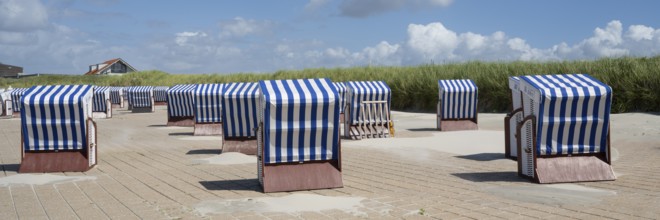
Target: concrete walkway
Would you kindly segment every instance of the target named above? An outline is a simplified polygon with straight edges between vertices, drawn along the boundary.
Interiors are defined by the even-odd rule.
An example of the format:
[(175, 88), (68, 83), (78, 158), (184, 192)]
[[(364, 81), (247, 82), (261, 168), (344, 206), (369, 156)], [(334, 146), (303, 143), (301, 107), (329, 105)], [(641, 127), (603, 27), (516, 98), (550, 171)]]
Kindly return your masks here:
[(16, 174), (20, 161), (20, 119), (0, 119), (0, 166), (0, 219), (309, 219), (350, 219), (355, 218), (390, 219), (410, 218), (473, 219), (658, 219), (660, 211), (660, 116), (646, 114), (621, 114), (612, 116), (613, 167), (618, 177), (617, 181), (567, 184), (540, 185), (516, 176), (516, 162), (503, 158), (503, 114), (479, 114), (480, 130), (467, 132), (435, 132), (435, 115), (394, 112), (396, 138), (354, 141), (342, 140), (342, 161), (344, 188), (283, 193), (262, 194), (257, 178), (256, 157), (237, 154), (221, 154), (221, 137), (192, 137), (193, 128), (183, 127), (165, 127), (167, 109), (158, 106), (156, 113), (132, 114), (125, 110), (116, 110), (113, 119), (98, 119), (99, 141), (99, 164), (86, 173)]

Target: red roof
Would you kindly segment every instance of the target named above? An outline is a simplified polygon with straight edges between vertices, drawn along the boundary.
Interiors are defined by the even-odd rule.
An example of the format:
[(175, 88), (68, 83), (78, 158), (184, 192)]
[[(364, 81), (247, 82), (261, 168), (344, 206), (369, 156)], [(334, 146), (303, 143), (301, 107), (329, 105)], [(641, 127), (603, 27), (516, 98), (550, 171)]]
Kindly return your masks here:
[[(111, 67), (113, 64), (121, 60), (121, 58), (116, 58), (104, 62), (99, 64), (106, 64), (104, 67), (89, 71), (83, 75), (94, 75), (98, 74), (104, 70)], [(123, 60), (122, 62), (126, 64)]]

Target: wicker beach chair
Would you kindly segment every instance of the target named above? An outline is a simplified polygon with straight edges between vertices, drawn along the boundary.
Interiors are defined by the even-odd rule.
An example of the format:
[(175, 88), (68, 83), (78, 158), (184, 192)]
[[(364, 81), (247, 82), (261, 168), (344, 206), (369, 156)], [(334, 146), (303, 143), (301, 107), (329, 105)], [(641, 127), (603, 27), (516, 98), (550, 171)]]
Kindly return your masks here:
[(477, 110), (478, 98), (478, 89), (475, 83), (469, 79), (460, 79), (458, 80), (438, 80), (439, 90), (439, 99), (437, 105), (437, 129), (441, 131), (472, 130), (478, 130), (478, 114)]
[(222, 105), (221, 100), (223, 88), (223, 84), (198, 84), (194, 94), (195, 98), (194, 102), (195, 108), (195, 116), (194, 135), (197, 136), (222, 135), (222, 116), (221, 118)]
[(176, 85), (172, 87), (167, 90), (167, 126), (181, 126), (190, 127), (194, 126), (194, 93), (196, 86), (195, 84), (183, 84), (181, 85)]
[(392, 136), (393, 124), (391, 118), (390, 108), (391, 104), (391, 90), (385, 82), (381, 81), (351, 81), (346, 83), (347, 88), (344, 127), (344, 136), (352, 139), (375, 138), (386, 138)]

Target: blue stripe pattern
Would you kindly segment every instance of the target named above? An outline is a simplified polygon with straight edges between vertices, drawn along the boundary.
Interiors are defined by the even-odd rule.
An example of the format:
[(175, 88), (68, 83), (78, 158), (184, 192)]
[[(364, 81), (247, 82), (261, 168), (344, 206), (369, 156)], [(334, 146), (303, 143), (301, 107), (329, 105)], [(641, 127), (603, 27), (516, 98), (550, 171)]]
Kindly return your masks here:
[(478, 98), (478, 89), (475, 83), (469, 79), (460, 79), (456, 80), (438, 80), (439, 90), (439, 97), (442, 103), (442, 108), (440, 113), (439, 113), (442, 119), (471, 119), (476, 117)]
[(256, 133), (253, 129), (257, 127), (257, 119), (258, 89), (258, 83), (231, 83), (225, 85), (222, 100), (222, 107), (223, 135), (225, 138), (230, 137), (256, 137)]
[(110, 87), (110, 99), (112, 104), (121, 104), (122, 98), (121, 100), (121, 96), (123, 96), (123, 88), (121, 87)]
[(167, 92), (169, 88), (170, 87), (160, 86), (156, 86), (158, 87), (154, 87), (154, 101), (157, 102), (166, 102), (167, 100)]
[(20, 112), (21, 110), (20, 100), (23, 95), (29, 88), (15, 88), (11, 91), (11, 95), (13, 112)]
[(609, 86), (586, 74), (567, 74), (565, 75), (545, 75), (525, 76), (521, 77), (521, 89), (528, 99), (534, 100), (534, 108), (538, 109), (537, 122), (537, 151), (539, 155), (561, 155), (605, 152), (608, 131), (612, 94), (612, 90)]
[(268, 80), (259, 82), (260, 98), (259, 121), (263, 123), (263, 144), (259, 142), (259, 151), (263, 153), (264, 163), (269, 164), (310, 161), (338, 160), (339, 151), (339, 95), (332, 83), (329, 79), (299, 79), (295, 80)]
[(86, 119), (91, 116), (91, 104), (93, 95), (92, 86), (86, 85), (59, 85), (55, 86), (34, 86), (27, 90), (20, 101), (21, 107), (25, 110), (21, 112), (21, 128), (23, 132), (23, 146), (26, 151), (61, 150), (79, 150), (83, 149), (87, 146), (86, 129)]
[(194, 93), (196, 88), (196, 84), (185, 84), (181, 85), (176, 85), (172, 87), (167, 90), (167, 102), (168, 116), (173, 117), (189, 117), (194, 116)]
[(92, 111), (95, 112), (106, 112), (108, 107), (107, 104), (106, 99), (107, 101), (110, 97), (110, 92), (109, 87), (100, 87), (96, 86), (98, 87), (94, 87), (93, 98), (93, 104)]
[(344, 113), (344, 109), (346, 105), (346, 87), (345, 83), (341, 82), (334, 82), (333, 84), (338, 92), (340, 100), (340, 113)]
[(222, 121), (221, 112), (222, 108), (221, 99), (223, 87), (223, 84), (200, 84), (196, 86), (195, 95), (195, 123), (221, 123)]
[(132, 87), (127, 87), (126, 92), (129, 104), (133, 107), (139, 107), (137, 108), (146, 107), (150, 107), (152, 106), (153, 96), (153, 87), (149, 86), (136, 86)]
[[(391, 108), (391, 90), (385, 82), (381, 81), (350, 81), (346, 82), (347, 94), (348, 105), (349, 105), (351, 115), (350, 122), (352, 125), (356, 125), (358, 122), (358, 120), (362, 118), (361, 114), (361, 110), (360, 103), (364, 101), (387, 101), (388, 105), (388, 109)], [(389, 115), (390, 112), (383, 112), (384, 116), (385, 114)]]

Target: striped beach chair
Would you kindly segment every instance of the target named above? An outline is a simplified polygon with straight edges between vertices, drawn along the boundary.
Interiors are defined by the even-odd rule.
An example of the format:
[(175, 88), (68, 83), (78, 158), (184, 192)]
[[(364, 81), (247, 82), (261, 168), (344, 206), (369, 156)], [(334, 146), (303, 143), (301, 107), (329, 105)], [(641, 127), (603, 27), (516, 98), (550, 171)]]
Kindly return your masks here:
[(520, 77), (520, 89), (523, 93), (523, 109), (524, 119), (517, 125), (518, 141), (518, 172), (521, 176), (530, 178), (539, 183), (550, 183), (613, 180), (616, 178), (611, 167), (609, 132), (610, 128), (610, 111), (612, 96), (612, 89), (607, 85), (586, 74), (567, 74), (565, 75), (546, 75), (524, 76)]
[(259, 99), (258, 92), (258, 83), (230, 83), (225, 84), (222, 97), (222, 125), (223, 143), (222, 152), (240, 152), (244, 154), (253, 155), (257, 153), (256, 131), (257, 123), (257, 107)]
[(505, 134), (505, 157), (510, 159), (517, 160), (517, 131), (517, 124), (522, 121), (523, 117), (522, 100), (522, 94), (519, 86), (520, 78), (512, 75), (509, 79), (509, 87), (511, 91), (511, 98), (512, 100), (510, 108), (513, 110), (506, 115), (504, 120)]
[(7, 118), (13, 117), (13, 104), (11, 98), (11, 90), (0, 89), (0, 107), (1, 105), (0, 112), (0, 117), (9, 117)]
[(347, 91), (346, 86), (344, 82), (334, 82), (333, 84), (338, 92), (340, 100), (339, 102), (340, 104), (340, 123), (343, 123), (344, 121), (344, 113), (346, 105), (346, 93), (347, 95), (346, 89)]
[(437, 129), (441, 131), (472, 130), (478, 129), (477, 113), (478, 95), (478, 89), (475, 83), (469, 79), (460, 79), (456, 80), (438, 80), (439, 96), (437, 107)]
[(126, 89), (126, 93), (128, 101), (129, 106), (129, 110), (132, 110), (132, 113), (146, 113), (155, 111), (153, 95), (153, 86), (135, 86), (133, 87), (129, 87)]
[(10, 94), (12, 102), (12, 107), (13, 115), (16, 116), (20, 115), (21, 109), (20, 100), (23, 95), (29, 88), (14, 88), (11, 92)]
[(113, 108), (124, 108), (124, 91), (123, 87), (110, 87), (110, 100)]
[(112, 108), (110, 98), (110, 87), (97, 86), (94, 87), (93, 98), (92, 114), (93, 118), (112, 118)]
[(260, 96), (258, 115), (258, 178), (265, 192), (271, 192), (318, 189), (342, 187), (339, 129), (339, 99), (337, 91), (329, 79), (300, 79), (296, 80), (268, 80), (259, 82)]
[(195, 116), (194, 135), (198, 136), (201, 135), (222, 135), (222, 118), (221, 114), (222, 108), (221, 100), (223, 88), (223, 84), (198, 84), (194, 93), (195, 99), (194, 103), (195, 105)]
[(172, 87), (167, 90), (167, 114), (168, 112), (167, 126), (183, 126), (190, 127), (194, 126), (194, 93), (196, 88), (196, 84), (183, 84), (181, 85), (176, 85)]
[(350, 81), (345, 84), (347, 89), (346, 100), (346, 104), (344, 116), (344, 136), (351, 139), (374, 138), (381, 138), (393, 136), (393, 126), (390, 109), (391, 105), (391, 90), (385, 82), (381, 81)]
[(87, 171), (96, 164), (97, 153), (96, 124), (92, 118), (92, 112), (93, 86), (87, 85), (57, 85), (55, 86), (34, 86), (27, 90), (20, 101), (21, 109), (21, 144), (22, 152), (19, 172), (80, 172)]
[(167, 92), (169, 88), (170, 87), (162, 86), (158, 86), (154, 87), (154, 99), (155, 105), (166, 105), (167, 99)]

